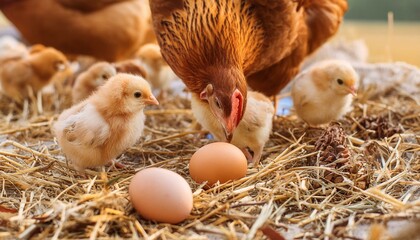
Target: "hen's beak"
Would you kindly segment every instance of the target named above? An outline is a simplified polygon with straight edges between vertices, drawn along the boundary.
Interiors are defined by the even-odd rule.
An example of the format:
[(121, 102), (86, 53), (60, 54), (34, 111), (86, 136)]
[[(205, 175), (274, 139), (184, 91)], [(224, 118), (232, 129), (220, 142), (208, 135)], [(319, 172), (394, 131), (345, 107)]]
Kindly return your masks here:
[(156, 99), (152, 94), (149, 98), (144, 100), (145, 103), (149, 105), (159, 105), (159, 103), (157, 99)]
[(232, 124), (229, 124), (229, 122), (227, 122), (226, 125), (223, 126), (224, 132), (226, 139), (226, 141), (230, 143), (233, 137), (233, 132), (234, 132), (236, 128), (237, 127)]

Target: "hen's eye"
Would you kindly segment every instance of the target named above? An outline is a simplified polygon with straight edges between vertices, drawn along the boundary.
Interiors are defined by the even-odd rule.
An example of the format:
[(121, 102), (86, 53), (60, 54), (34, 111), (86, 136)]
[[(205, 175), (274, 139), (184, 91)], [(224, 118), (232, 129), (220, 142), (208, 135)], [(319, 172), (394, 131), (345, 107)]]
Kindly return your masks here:
[(340, 85), (341, 85), (345, 82), (341, 79), (337, 79), (337, 83)]
[(216, 104), (217, 108), (219, 108), (220, 110), (221, 106), (220, 101), (218, 100), (216, 100)]
[(142, 96), (141, 92), (135, 92), (134, 95), (135, 98), (140, 98)]

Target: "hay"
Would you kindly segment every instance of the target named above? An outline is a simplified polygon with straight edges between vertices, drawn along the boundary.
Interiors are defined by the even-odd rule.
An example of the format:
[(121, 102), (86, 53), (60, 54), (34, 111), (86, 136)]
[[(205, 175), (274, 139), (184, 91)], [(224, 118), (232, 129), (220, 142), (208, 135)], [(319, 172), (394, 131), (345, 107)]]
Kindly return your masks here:
[[(87, 171), (88, 178), (81, 176), (69, 167), (51, 132), (51, 126), (61, 110), (69, 106), (68, 91), (59, 96), (43, 96), (44, 101), (19, 107), (3, 96), (0, 100), (1, 119), (0, 126), (0, 185), (0, 239), (63, 239), (104, 239), (108, 238), (157, 239), (263, 239), (272, 236), (301, 239), (330, 239), (334, 238), (363, 239), (368, 233), (358, 229), (366, 224), (377, 223), (386, 223), (394, 219), (411, 221), (420, 218), (420, 156), (420, 109), (415, 100), (397, 91), (388, 92), (388, 96), (368, 101), (362, 95), (354, 104), (354, 109), (340, 122), (345, 134), (351, 161), (361, 163), (369, 169), (359, 177), (366, 180), (365, 190), (359, 187), (347, 172), (332, 165), (321, 165), (311, 161), (320, 154), (315, 150), (315, 142), (324, 132), (319, 129), (309, 129), (293, 115), (276, 117), (272, 135), (266, 146), (260, 166), (256, 169), (249, 167), (247, 176), (237, 181), (218, 185), (206, 190), (190, 178), (188, 171), (188, 159), (197, 149), (212, 141), (203, 137), (206, 133), (195, 128), (188, 100), (180, 97), (171, 97), (161, 103), (160, 108), (146, 110), (147, 119), (145, 133), (139, 144), (127, 150), (119, 159), (128, 168), (119, 170), (109, 167)], [(182, 175), (193, 189), (194, 207), (189, 219), (177, 225), (163, 224), (145, 220), (138, 216), (130, 205), (127, 188), (133, 173), (151, 166), (170, 169)], [(372, 115), (381, 116), (381, 121), (389, 121), (389, 126), (398, 126), (400, 131), (378, 136), (363, 121)], [(327, 171), (341, 177), (342, 181), (334, 183), (322, 177), (322, 173)], [(372, 227), (371, 236), (377, 235)]]

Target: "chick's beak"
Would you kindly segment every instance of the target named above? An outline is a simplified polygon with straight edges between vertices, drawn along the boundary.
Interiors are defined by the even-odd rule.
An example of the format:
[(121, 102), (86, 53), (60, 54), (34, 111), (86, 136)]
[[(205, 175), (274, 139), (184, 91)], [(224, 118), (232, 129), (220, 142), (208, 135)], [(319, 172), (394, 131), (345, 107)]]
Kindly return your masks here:
[(157, 99), (152, 95), (149, 95), (151, 96), (143, 101), (148, 105), (159, 105), (159, 103)]
[(353, 86), (352, 86), (348, 87), (348, 89), (349, 93), (356, 97), (357, 95), (357, 89)]

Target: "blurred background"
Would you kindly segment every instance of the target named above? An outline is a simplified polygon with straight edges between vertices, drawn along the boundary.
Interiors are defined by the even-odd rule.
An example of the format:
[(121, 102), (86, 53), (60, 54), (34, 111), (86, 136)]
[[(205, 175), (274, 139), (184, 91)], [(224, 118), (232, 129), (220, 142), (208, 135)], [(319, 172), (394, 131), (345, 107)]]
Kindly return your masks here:
[(344, 23), (341, 27), (340, 31), (335, 39), (345, 39), (350, 40), (359, 39), (363, 39), (367, 45), (369, 50), (369, 60), (373, 62), (401, 61), (420, 66), (420, 0), (405, 0), (401, 1), (389, 0), (371, 0), (367, 1), (355, 0), (348, 0), (349, 4), (349, 10), (346, 15)]
[[(369, 61), (376, 62), (403, 61), (420, 67), (420, 0), (405, 0), (401, 1), (389, 0), (371, 0), (367, 1), (355, 0), (348, 0), (349, 4), (349, 10), (346, 15), (345, 20), (334, 40), (343, 40), (347, 41), (352, 40), (362, 39), (368, 47), (369, 53)], [(9, 24), (0, 12), (0, 28)]]

